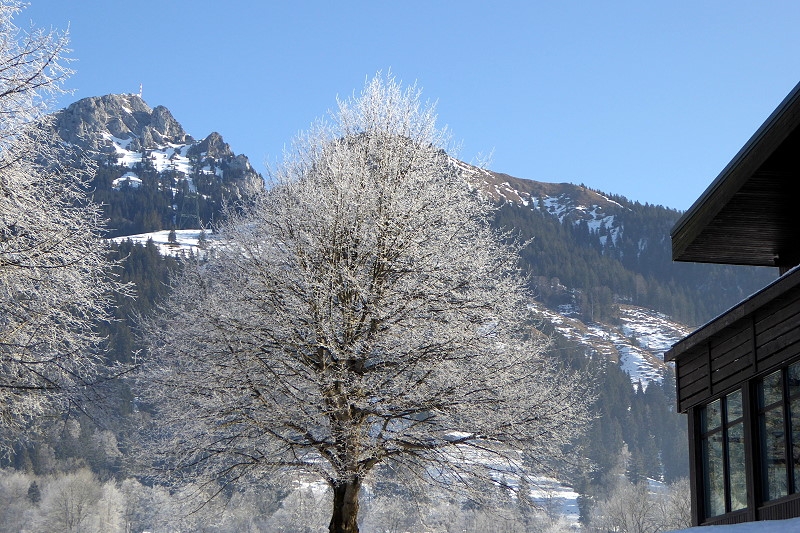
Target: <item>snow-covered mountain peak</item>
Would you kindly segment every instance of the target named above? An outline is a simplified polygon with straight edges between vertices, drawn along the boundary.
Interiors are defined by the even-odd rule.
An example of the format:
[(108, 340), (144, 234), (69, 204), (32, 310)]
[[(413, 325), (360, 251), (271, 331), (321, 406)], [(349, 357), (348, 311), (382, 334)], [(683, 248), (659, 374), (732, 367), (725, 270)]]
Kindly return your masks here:
[(124, 187), (138, 188), (143, 182), (143, 174), (150, 172), (171, 174), (158, 182), (179, 189), (182, 181), (190, 193), (197, 192), (196, 183), (198, 176), (211, 175), (240, 189), (260, 186), (263, 182), (245, 155), (236, 155), (219, 133), (213, 132), (200, 141), (189, 135), (166, 107), (160, 105), (152, 108), (138, 94), (113, 94), (103, 96), (83, 98), (54, 114), (54, 127), (63, 141), (81, 149), (104, 166), (120, 168), (111, 182), (112, 188), (118, 190)]

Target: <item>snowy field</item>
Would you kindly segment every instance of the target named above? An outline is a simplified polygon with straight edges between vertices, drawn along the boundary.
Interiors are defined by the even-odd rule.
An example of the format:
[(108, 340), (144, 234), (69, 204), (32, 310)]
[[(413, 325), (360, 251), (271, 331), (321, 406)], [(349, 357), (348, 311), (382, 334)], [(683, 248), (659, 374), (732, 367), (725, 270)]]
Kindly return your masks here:
[[(147, 240), (152, 240), (162, 255), (168, 255), (177, 256), (183, 254), (188, 256), (191, 253), (196, 256), (204, 253), (199, 244), (200, 235), (202, 230), (198, 229), (188, 229), (184, 230), (175, 230), (176, 238), (175, 242), (169, 242), (169, 230), (160, 231), (142, 234), (119, 237), (110, 240), (119, 243), (129, 239), (135, 243), (146, 244)], [(207, 237), (211, 240), (212, 230), (206, 230)]]

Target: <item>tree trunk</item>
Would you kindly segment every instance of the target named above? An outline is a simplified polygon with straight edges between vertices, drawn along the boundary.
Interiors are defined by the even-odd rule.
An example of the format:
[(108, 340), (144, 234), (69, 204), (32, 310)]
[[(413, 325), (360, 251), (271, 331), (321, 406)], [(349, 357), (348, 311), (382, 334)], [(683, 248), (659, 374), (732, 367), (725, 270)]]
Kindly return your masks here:
[(359, 493), (362, 480), (356, 476), (356, 478), (346, 481), (334, 487), (333, 490), (334, 495), (333, 502), (332, 516), (329, 528), (329, 533), (359, 533), (357, 521), (359, 505)]

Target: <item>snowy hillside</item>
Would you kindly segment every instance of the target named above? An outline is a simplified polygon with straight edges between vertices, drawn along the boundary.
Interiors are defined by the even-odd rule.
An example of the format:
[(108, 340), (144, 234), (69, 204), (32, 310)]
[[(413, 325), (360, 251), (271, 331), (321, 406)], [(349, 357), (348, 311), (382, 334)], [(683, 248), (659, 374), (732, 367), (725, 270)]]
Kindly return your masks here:
[[(532, 308), (537, 315), (554, 326), (555, 331), (585, 348), (587, 354), (597, 354), (617, 363), (630, 377), (634, 384), (641, 382), (645, 389), (650, 382), (662, 382), (664, 366), (663, 354), (671, 345), (690, 333), (692, 328), (679, 323), (662, 313), (643, 307), (627, 304), (624, 298), (614, 304), (619, 308), (618, 323), (612, 324), (587, 320), (575, 303), (548, 308), (540, 302), (533, 303)], [(470, 181), (492, 200), (538, 211), (556, 221), (560, 225), (573, 227), (577, 233), (582, 232), (604, 254), (612, 254), (612, 248), (619, 246), (624, 232), (623, 215), (631, 209), (604, 195), (580, 185), (548, 183), (526, 180), (482, 169), (454, 160)], [(648, 245), (646, 239), (640, 239), (634, 250), (643, 251)], [(560, 287), (566, 293), (578, 294), (574, 287)], [(661, 241), (668, 236), (662, 234)]]
[(664, 366), (663, 354), (676, 342), (690, 333), (691, 328), (673, 321), (663, 314), (644, 308), (628, 305), (620, 305), (620, 325), (613, 325), (594, 323), (586, 324), (577, 316), (571, 306), (563, 306), (557, 311), (550, 310), (537, 303), (533, 303), (532, 308), (535, 314), (554, 325), (556, 331), (568, 339), (576, 342), (586, 349), (587, 354), (599, 354), (618, 364), (631, 378), (632, 383), (640, 382), (645, 389), (651, 381), (662, 382)]

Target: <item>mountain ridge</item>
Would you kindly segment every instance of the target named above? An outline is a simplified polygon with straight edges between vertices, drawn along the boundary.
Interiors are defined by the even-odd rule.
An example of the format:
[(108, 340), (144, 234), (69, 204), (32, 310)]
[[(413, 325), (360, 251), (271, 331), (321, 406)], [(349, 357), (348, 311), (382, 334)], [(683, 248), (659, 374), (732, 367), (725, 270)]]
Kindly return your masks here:
[(97, 162), (96, 173), (90, 185), (96, 202), (103, 206), (103, 215), (109, 220), (107, 236), (112, 237), (166, 229), (208, 227), (223, 216), (222, 206), (226, 203), (234, 204), (256, 188), (263, 186), (263, 179), (254, 169), (245, 155), (235, 153), (218, 132), (212, 132), (200, 141), (188, 134), (167, 108), (161, 105), (152, 108), (137, 94), (112, 94), (84, 98), (53, 114), (52, 125), (61, 141), (75, 147), (85, 156)]

